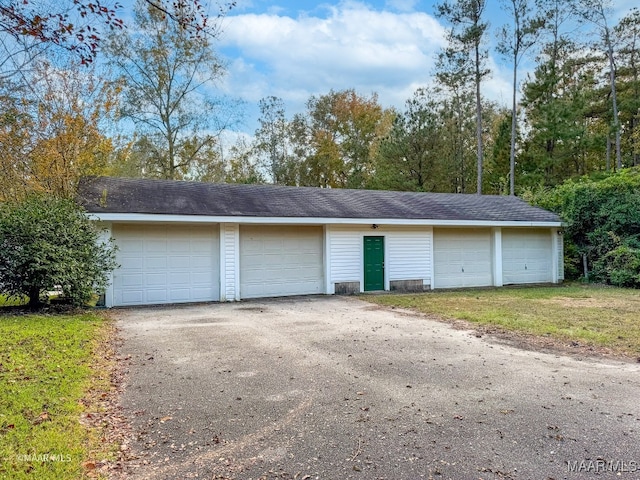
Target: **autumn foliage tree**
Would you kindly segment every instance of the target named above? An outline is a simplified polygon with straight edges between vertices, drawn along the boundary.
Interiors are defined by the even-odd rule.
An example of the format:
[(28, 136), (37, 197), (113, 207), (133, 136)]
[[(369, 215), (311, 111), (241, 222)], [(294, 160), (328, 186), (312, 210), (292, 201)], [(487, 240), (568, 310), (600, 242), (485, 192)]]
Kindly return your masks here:
[[(74, 60), (84, 64), (92, 63), (100, 48), (105, 31), (114, 30), (121, 31), (125, 26), (121, 14), (121, 3), (109, 0), (62, 0), (55, 2), (43, 0), (5, 0), (0, 3), (0, 32), (6, 37), (1, 44), (5, 49), (5, 57), (0, 59), (0, 71), (6, 72), (5, 67), (12, 64), (17, 67), (26, 63), (23, 57), (32, 58), (33, 51), (52, 46), (71, 53)], [(147, 6), (193, 36), (203, 37), (217, 33), (219, 25), (215, 20), (223, 16), (235, 5), (235, 1), (219, 4), (217, 13), (212, 19), (201, 0), (144, 0)]]
[(73, 196), (78, 179), (82, 176), (105, 173), (109, 156), (113, 150), (112, 141), (103, 133), (103, 124), (114, 112), (116, 91), (102, 81), (94, 71), (71, 65), (64, 69), (55, 67), (48, 62), (40, 61), (34, 65), (33, 82), (27, 87), (23, 87), (17, 92), (6, 88), (0, 98), (5, 108), (0, 119), (0, 147), (4, 153), (0, 158), (0, 186), (0, 199), (21, 198), (29, 192), (45, 192), (64, 197)]
[(391, 126), (391, 122), (385, 120), (390, 113), (381, 107), (375, 94), (368, 97), (357, 94), (354, 89), (339, 91), (332, 91), (325, 95), (311, 97), (307, 103), (306, 132), (308, 144), (310, 148), (302, 166), (301, 183), (306, 185), (339, 188), (362, 188), (366, 185), (373, 170), (372, 166), (374, 155), (372, 149), (378, 145), (377, 139), (387, 133), (379, 130), (381, 125), (385, 125), (388, 130)]
[(117, 15), (118, 4), (102, 0), (63, 0), (55, 3), (39, 0), (7, 0), (0, 3), (0, 30), (4, 35), (6, 40), (2, 44), (6, 49), (7, 56), (2, 60), (1, 66), (5, 67), (9, 61), (15, 60), (37, 46), (54, 46), (72, 52), (79, 61), (84, 64), (92, 62), (98, 50), (103, 27), (111, 29), (121, 29), (124, 23)]
[[(235, 111), (222, 100), (211, 95), (210, 90), (224, 73), (224, 67), (211, 45), (211, 37), (186, 30), (174, 22), (161, 10), (143, 0), (138, 0), (135, 7), (135, 30), (125, 35), (116, 35), (111, 38), (106, 50), (111, 64), (120, 79), (123, 100), (119, 112), (122, 118), (133, 123), (139, 147), (146, 146), (146, 157), (142, 172), (143, 176), (171, 179), (191, 178), (195, 170), (207, 170), (217, 159), (214, 155), (219, 133), (237, 118)], [(195, 7), (186, 5), (180, 15), (189, 16)]]

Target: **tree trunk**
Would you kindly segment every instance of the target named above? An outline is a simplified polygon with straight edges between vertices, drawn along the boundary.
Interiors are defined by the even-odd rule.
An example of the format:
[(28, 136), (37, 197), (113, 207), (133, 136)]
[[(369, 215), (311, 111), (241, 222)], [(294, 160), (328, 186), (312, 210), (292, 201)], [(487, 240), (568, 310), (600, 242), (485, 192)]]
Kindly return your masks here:
[(516, 97), (517, 89), (517, 60), (518, 52), (516, 49), (514, 54), (513, 73), (512, 105), (511, 139), (510, 150), (510, 195), (515, 196), (515, 158), (516, 136), (516, 125), (517, 101)]
[(31, 286), (29, 289), (29, 301), (28, 306), (32, 309), (36, 309), (40, 307), (41, 306), (40, 297), (39, 298), (40, 292), (40, 288), (35, 286)]
[(632, 124), (631, 129), (631, 137), (633, 153), (633, 166), (637, 166), (640, 165), (640, 155), (638, 152), (638, 145), (635, 138), (633, 134), (638, 126), (638, 121), (635, 116), (631, 121)]
[(477, 155), (477, 194), (482, 195), (483, 159), (482, 121), (482, 115), (481, 94), (480, 89), (481, 85), (481, 64), (480, 47), (479, 43), (476, 43), (475, 48), (475, 65), (476, 107), (476, 115)]
[(622, 168), (621, 149), (621, 135), (618, 110), (616, 86), (616, 75), (614, 57), (613, 47), (608, 28), (605, 28), (605, 41), (607, 45), (610, 69), (610, 80), (612, 96), (613, 110), (613, 118), (615, 133), (616, 168), (618, 171)]

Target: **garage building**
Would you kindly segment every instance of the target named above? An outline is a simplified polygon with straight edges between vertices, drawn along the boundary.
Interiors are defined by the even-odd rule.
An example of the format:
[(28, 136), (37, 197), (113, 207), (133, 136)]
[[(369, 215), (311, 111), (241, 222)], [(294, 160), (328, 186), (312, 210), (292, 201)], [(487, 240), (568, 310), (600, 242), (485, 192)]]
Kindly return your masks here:
[(117, 260), (119, 264), (105, 297), (107, 307), (211, 301), (232, 301), (250, 298), (295, 295), (349, 293), (390, 290), (421, 291), (430, 289), (493, 286), (511, 284), (558, 283), (563, 280), (562, 222), (556, 215), (511, 196), (500, 196), (328, 189), (266, 185), (215, 184), (161, 180), (94, 177), (81, 179), (79, 201), (105, 228), (118, 247)]

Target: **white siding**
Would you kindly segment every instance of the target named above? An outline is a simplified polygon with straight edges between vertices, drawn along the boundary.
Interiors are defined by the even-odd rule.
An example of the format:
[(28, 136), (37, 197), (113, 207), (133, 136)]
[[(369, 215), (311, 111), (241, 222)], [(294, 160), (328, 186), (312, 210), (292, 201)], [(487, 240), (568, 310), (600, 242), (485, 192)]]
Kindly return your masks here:
[(558, 266), (557, 277), (560, 282), (565, 279), (564, 270), (564, 235), (560, 234), (557, 237), (557, 268)]
[(431, 275), (432, 227), (391, 227), (383, 225), (376, 229), (365, 226), (332, 226), (328, 233), (328, 242), (330, 254), (329, 271), (330, 283), (351, 282), (360, 282), (363, 289), (363, 236), (383, 236), (385, 244), (385, 284), (387, 289), (390, 281), (401, 280), (422, 280), (428, 286), (431, 282)]
[(391, 231), (387, 237), (387, 247), (388, 257), (386, 261), (390, 281), (420, 279), (424, 280), (424, 284), (430, 284), (431, 274), (431, 231)]
[(493, 286), (503, 286), (503, 279), (502, 240), (502, 228), (498, 227), (492, 229), (492, 251), (491, 256), (492, 260), (492, 266)]
[(227, 224), (221, 224), (221, 280), (222, 282), (221, 301), (228, 301), (239, 300), (239, 290), (238, 286), (239, 268), (238, 256), (239, 232), (239, 228), (238, 224), (225, 223)]
[(362, 273), (363, 250), (362, 229), (336, 228), (332, 228), (329, 234), (330, 256), (330, 271), (329, 275), (332, 283), (360, 281)]

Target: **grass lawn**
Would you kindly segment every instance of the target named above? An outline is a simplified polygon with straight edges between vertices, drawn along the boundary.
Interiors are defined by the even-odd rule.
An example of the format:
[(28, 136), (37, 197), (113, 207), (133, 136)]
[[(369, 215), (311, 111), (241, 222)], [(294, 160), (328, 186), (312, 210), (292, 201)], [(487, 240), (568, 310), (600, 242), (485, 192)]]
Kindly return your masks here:
[(104, 346), (112, 328), (111, 322), (104, 315), (93, 312), (64, 315), (4, 315), (0, 313), (0, 478), (23, 479), (74, 479), (86, 477), (86, 467), (93, 464), (87, 461), (98, 456), (104, 458), (112, 453), (113, 445), (101, 443), (100, 432), (81, 424), (80, 418), (87, 408), (96, 408), (88, 398), (98, 391), (109, 391), (110, 379), (106, 363), (98, 359), (104, 356)]
[(568, 285), (559, 287), (504, 288), (487, 290), (438, 291), (415, 294), (397, 294), (366, 297), (366, 300), (383, 305), (414, 309), (427, 314), (436, 314), (444, 318), (464, 320), (486, 326), (532, 335), (550, 337), (563, 341), (610, 349), (614, 353), (637, 357), (640, 352), (640, 290), (609, 288), (586, 285)]

